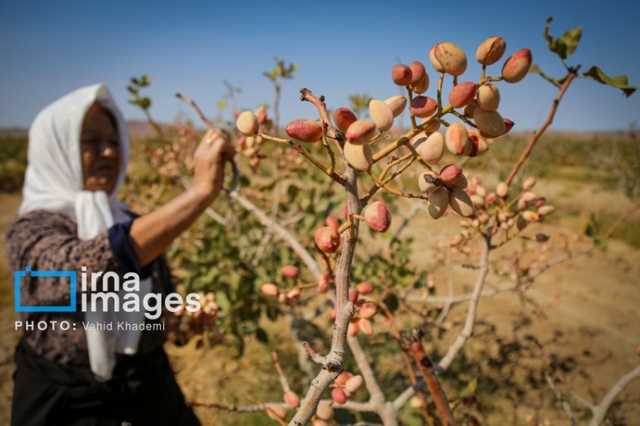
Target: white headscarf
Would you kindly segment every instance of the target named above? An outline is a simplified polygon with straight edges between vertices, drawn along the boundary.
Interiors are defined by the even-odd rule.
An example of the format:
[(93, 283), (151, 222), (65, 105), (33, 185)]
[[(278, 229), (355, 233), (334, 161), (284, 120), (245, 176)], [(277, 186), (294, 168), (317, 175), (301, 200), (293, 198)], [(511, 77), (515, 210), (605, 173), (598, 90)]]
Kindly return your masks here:
[[(75, 220), (79, 239), (92, 239), (115, 224), (129, 220), (125, 205), (118, 200), (116, 194), (117, 188), (123, 183), (127, 168), (128, 148), (128, 135), (126, 123), (106, 86), (101, 83), (79, 89), (64, 96), (48, 106), (37, 115), (29, 131), (28, 163), (23, 190), (23, 200), (19, 210), (20, 215), (39, 209), (63, 213)], [(116, 188), (111, 195), (103, 191), (87, 191), (83, 189), (84, 184), (81, 159), (80, 138), (83, 121), (87, 111), (96, 101), (113, 113), (116, 119), (119, 134), (120, 166)], [(113, 332), (100, 330), (90, 327), (86, 329), (89, 357), (92, 371), (103, 380), (110, 379), (115, 363), (115, 353), (136, 354), (140, 331), (117, 330), (116, 321), (144, 322), (144, 312), (102, 312), (100, 306), (100, 312), (85, 312), (85, 319), (89, 324), (113, 322)], [(141, 297), (152, 289), (150, 279), (141, 281)]]

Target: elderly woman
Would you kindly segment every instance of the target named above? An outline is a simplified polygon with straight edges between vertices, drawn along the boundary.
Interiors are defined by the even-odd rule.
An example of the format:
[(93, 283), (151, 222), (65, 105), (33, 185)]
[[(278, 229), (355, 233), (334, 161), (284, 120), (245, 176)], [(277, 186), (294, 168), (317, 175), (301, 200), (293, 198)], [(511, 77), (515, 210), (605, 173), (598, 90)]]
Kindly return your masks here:
[[(115, 271), (119, 277), (135, 271), (140, 277), (139, 296), (149, 293), (167, 294), (174, 291), (167, 266), (162, 254), (176, 237), (193, 223), (220, 192), (224, 176), (224, 162), (234, 154), (230, 143), (209, 132), (195, 151), (193, 180), (190, 188), (168, 203), (143, 216), (132, 214), (117, 198), (117, 189), (124, 179), (127, 167), (128, 141), (126, 125), (106, 86), (96, 85), (77, 90), (56, 101), (38, 114), (29, 132), (28, 164), (19, 216), (6, 233), (7, 251), (12, 270), (98, 272)], [(24, 327), (24, 334), (16, 350), (16, 365), (11, 425), (195, 425), (199, 423), (179, 389), (163, 349), (164, 333), (159, 326), (142, 331), (84, 327), (88, 323), (127, 321), (144, 321), (145, 325), (161, 324), (162, 319), (148, 320), (142, 312), (105, 311), (85, 312), (76, 307), (75, 312), (50, 312), (34, 310), (23, 315), (23, 322), (46, 323), (47, 327)], [(58, 277), (37, 277), (27, 273), (20, 286), (20, 304), (27, 307), (66, 306), (71, 300), (69, 279)], [(59, 327), (62, 322), (70, 323), (71, 327)], [(78, 283), (76, 296), (80, 295), (81, 287)]]

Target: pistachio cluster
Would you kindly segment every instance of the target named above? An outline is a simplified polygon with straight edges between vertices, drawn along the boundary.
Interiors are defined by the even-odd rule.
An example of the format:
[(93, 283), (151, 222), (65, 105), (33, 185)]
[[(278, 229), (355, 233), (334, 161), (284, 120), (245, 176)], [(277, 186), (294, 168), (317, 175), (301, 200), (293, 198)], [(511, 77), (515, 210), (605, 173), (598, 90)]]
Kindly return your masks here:
[[(334, 403), (341, 405), (347, 402), (352, 395), (363, 385), (363, 379), (361, 375), (355, 375), (346, 371), (342, 371), (335, 380), (332, 385), (333, 388), (331, 393), (331, 397)], [(321, 417), (316, 409), (316, 414), (320, 419)], [(319, 413), (322, 414), (329, 414), (328, 413)]]
[(264, 297), (276, 299), (279, 303), (286, 305), (294, 305), (298, 303), (302, 295), (302, 290), (307, 287), (303, 284), (299, 282), (300, 269), (294, 265), (286, 265), (281, 268), (280, 272), (284, 279), (284, 285), (281, 287), (274, 283), (263, 283), (260, 287), (260, 292)]
[[(495, 139), (509, 132), (514, 124), (510, 119), (502, 117), (498, 110), (500, 103), (500, 92), (496, 84), (500, 81), (515, 83), (523, 79), (531, 67), (532, 59), (530, 49), (521, 49), (512, 54), (503, 64), (500, 76), (487, 76), (487, 67), (499, 61), (506, 51), (506, 42), (502, 37), (492, 36), (480, 43), (474, 57), (482, 66), (482, 72), (478, 81), (457, 82), (467, 69), (468, 62), (465, 52), (453, 42), (437, 42), (428, 52), (429, 61), (439, 75), (436, 97), (427, 96), (431, 81), (424, 64), (417, 59), (408, 65), (398, 64), (391, 66), (391, 77), (395, 84), (406, 87), (408, 96), (393, 96), (386, 99), (371, 99), (369, 103), (369, 119), (358, 118), (354, 112), (344, 106), (334, 110), (332, 116), (336, 132), (341, 135), (339, 146), (347, 163), (356, 170), (370, 172), (373, 164), (394, 151), (387, 145), (375, 153), (374, 148), (381, 139), (381, 135), (391, 130), (395, 119), (408, 108), (412, 121), (412, 129), (405, 141), (395, 146), (408, 145), (427, 170), (419, 174), (418, 186), (429, 203), (429, 212), (433, 218), (440, 218), (449, 208), (465, 217), (473, 215), (474, 206), (466, 190), (467, 182), (460, 167), (450, 164), (443, 167), (436, 173), (432, 167), (438, 164), (446, 151), (455, 156), (475, 157), (486, 152)], [(296, 119), (287, 125), (286, 132), (290, 139), (307, 143), (328, 142), (328, 117), (322, 120)], [(389, 217), (387, 207), (376, 202), (366, 208), (363, 217), (372, 230), (382, 232), (388, 228)], [(339, 245), (339, 231), (328, 226), (317, 229), (314, 240), (319, 249), (326, 253), (335, 253)], [(246, 111), (240, 114), (236, 124), (241, 133), (249, 137), (259, 137), (260, 123), (256, 113)], [(453, 82), (446, 107), (442, 102), (443, 83), (446, 75), (452, 76)], [(460, 121), (449, 123), (443, 118), (447, 114), (453, 114)], [(443, 125), (447, 127), (445, 134), (438, 130)], [(375, 182), (385, 189), (384, 182)]]
[(503, 235), (503, 243), (510, 240), (529, 224), (541, 222), (555, 211), (555, 207), (547, 203), (546, 198), (535, 194), (532, 190), (536, 184), (536, 180), (533, 176), (524, 180), (518, 191), (508, 187), (505, 182), (499, 182), (493, 191), (488, 191), (478, 178), (470, 179), (465, 191), (475, 210), (473, 217), (461, 221), (462, 231), (451, 239), (450, 246), (462, 248), (473, 236), (472, 230), (487, 230), (493, 237), (502, 231)]
[(265, 141), (259, 133), (262, 132), (267, 132), (273, 127), (273, 122), (268, 116), (266, 107), (264, 105), (259, 107), (254, 111), (244, 111), (237, 115), (236, 122), (236, 127), (241, 134), (238, 140), (237, 146), (238, 152), (248, 158), (251, 166), (255, 168), (259, 165), (261, 159), (264, 158), (259, 151), (260, 147)]

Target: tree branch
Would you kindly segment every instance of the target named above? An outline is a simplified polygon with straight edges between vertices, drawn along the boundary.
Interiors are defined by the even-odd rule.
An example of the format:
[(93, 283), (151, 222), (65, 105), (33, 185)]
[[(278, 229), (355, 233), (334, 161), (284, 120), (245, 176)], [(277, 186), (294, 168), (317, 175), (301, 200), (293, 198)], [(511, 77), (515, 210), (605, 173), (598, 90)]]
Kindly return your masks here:
[(296, 237), (274, 219), (270, 217), (263, 211), (242, 195), (237, 191), (232, 191), (228, 194), (248, 211), (255, 215), (258, 220), (261, 224), (269, 229), (280, 238), (286, 242), (289, 246), (303, 262), (312, 274), (315, 280), (321, 280), (322, 272), (318, 264), (311, 255), (297, 239)]
[(340, 175), (329, 167), (325, 166), (316, 159), (302, 146), (291, 139), (280, 138), (262, 133), (259, 135), (265, 140), (288, 145), (295, 150), (317, 168), (329, 177), (341, 185), (345, 186), (345, 179)]
[(472, 336), (477, 314), (477, 310), (480, 299), (488, 273), (489, 265), (489, 254), (491, 241), (489, 236), (483, 235), (483, 243), (481, 251), (480, 265), (473, 293), (469, 305), (466, 319), (464, 327), (462, 331), (450, 347), (445, 357), (440, 360), (439, 367), (444, 370), (448, 368), (458, 353), (462, 348), (468, 339)]
[(610, 407), (617, 397), (629, 383), (638, 378), (640, 378), (640, 365), (621, 377), (610, 389), (601, 400), (600, 403), (592, 408), (592, 414), (593, 416), (589, 424), (591, 426), (598, 426), (602, 424)]
[(385, 397), (383, 392), (379, 385), (369, 362), (357, 338), (357, 337), (348, 336), (347, 341), (350, 349), (353, 355), (359, 370), (363, 377), (367, 389), (370, 395), (370, 400), (373, 405), (379, 406), (385, 403)]
[(551, 108), (548, 113), (546, 120), (542, 125), (532, 136), (529, 140), (525, 148), (514, 165), (506, 181), (507, 185), (510, 185), (518, 172), (530, 155), (533, 148), (542, 135), (552, 123), (558, 108), (560, 102), (562, 98), (575, 78), (577, 77), (577, 70), (576, 70), (569, 73), (557, 93), (553, 100)]
[(416, 364), (426, 383), (437, 410), (440, 419), (445, 426), (455, 426), (456, 423), (450, 408), (446, 394), (439, 381), (434, 373), (434, 366), (426, 354), (422, 343), (419, 336), (413, 336), (410, 346), (410, 350), (415, 360)]
[[(326, 357), (326, 361), (320, 373), (312, 380), (311, 385), (298, 410), (290, 422), (288, 426), (301, 426), (306, 424), (313, 415), (322, 394), (342, 370), (345, 350), (345, 344), (348, 323), (354, 313), (354, 306), (348, 299), (351, 266), (357, 242), (359, 225), (358, 221), (354, 221), (348, 230), (342, 234), (341, 246), (342, 250), (335, 271), (336, 295), (336, 318), (334, 327), (330, 352)], [(347, 193), (347, 208), (348, 218), (352, 214), (358, 214), (361, 208), (358, 194), (356, 170), (347, 165), (345, 176), (345, 186)]]

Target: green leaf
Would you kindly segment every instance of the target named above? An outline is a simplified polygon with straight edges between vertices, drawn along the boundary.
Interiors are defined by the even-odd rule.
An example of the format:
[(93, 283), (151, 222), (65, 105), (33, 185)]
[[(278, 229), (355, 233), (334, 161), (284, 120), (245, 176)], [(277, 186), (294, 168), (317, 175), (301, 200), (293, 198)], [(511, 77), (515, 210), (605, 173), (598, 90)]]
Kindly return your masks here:
[(478, 383), (477, 378), (474, 377), (461, 392), (459, 397), (462, 398), (467, 398), (472, 396), (475, 395), (477, 388)]
[(235, 337), (232, 342), (233, 346), (236, 351), (236, 357), (240, 357), (243, 355), (245, 348), (245, 344), (244, 339), (240, 336), (236, 335), (233, 337)]
[(585, 227), (584, 234), (589, 237), (594, 237), (595, 233), (594, 227), (592, 223), (588, 223)]
[(263, 343), (268, 343), (268, 336), (266, 332), (263, 328), (257, 328), (255, 332), (255, 337), (256, 335), (257, 340)]
[(280, 312), (278, 308), (276, 306), (268, 305), (266, 308), (266, 314), (269, 320), (273, 321), (277, 320), (278, 317)]
[(621, 75), (610, 77), (605, 73), (597, 66), (592, 66), (590, 69), (582, 74), (584, 77), (588, 77), (602, 84), (608, 85), (617, 88), (621, 90), (626, 97), (631, 96), (638, 88), (629, 85), (628, 77), (625, 75)]
[(547, 41), (548, 46), (551, 51), (557, 54), (560, 58), (564, 60), (574, 53), (577, 48), (581, 38), (582, 30), (579, 26), (565, 32), (561, 37), (557, 38), (553, 37), (550, 33), (550, 27), (552, 20), (550, 16), (545, 23), (544, 36)]
[(368, 109), (368, 105), (371, 99), (370, 95), (364, 94), (355, 94), (349, 96), (349, 100), (351, 104), (351, 108), (353, 109), (356, 114), (366, 111)]
[(241, 324), (239, 328), (240, 333), (243, 334), (247, 335), (254, 334), (256, 333), (257, 327), (255, 324)]
[(529, 70), (529, 73), (536, 74), (541, 74), (543, 73), (540, 67), (536, 64), (532, 64), (532, 65)]
[(145, 110), (149, 108), (151, 105), (151, 99), (147, 97), (145, 97), (140, 99), (138, 104), (140, 107), (141, 108)]
[(215, 298), (216, 302), (221, 309), (222, 310), (226, 312), (229, 310), (230, 306), (230, 302), (228, 297), (226, 293), (222, 291), (218, 291), (216, 292), (216, 296)]
[(608, 243), (606, 239), (596, 238), (598, 237), (594, 238), (594, 243), (596, 246), (597, 247), (603, 251), (606, 251), (608, 247)]
[(543, 243), (549, 240), (550, 237), (546, 234), (542, 233), (537, 233), (535, 236), (535, 238), (536, 242)]
[(553, 85), (557, 87), (560, 87), (561, 83), (560, 83), (555, 79), (546, 74), (537, 64), (533, 64), (529, 69), (529, 73), (536, 74), (540, 75), (541, 77)]
[(392, 313), (398, 309), (399, 305), (399, 301), (396, 295), (392, 293), (390, 293), (383, 301), (383, 302)]

